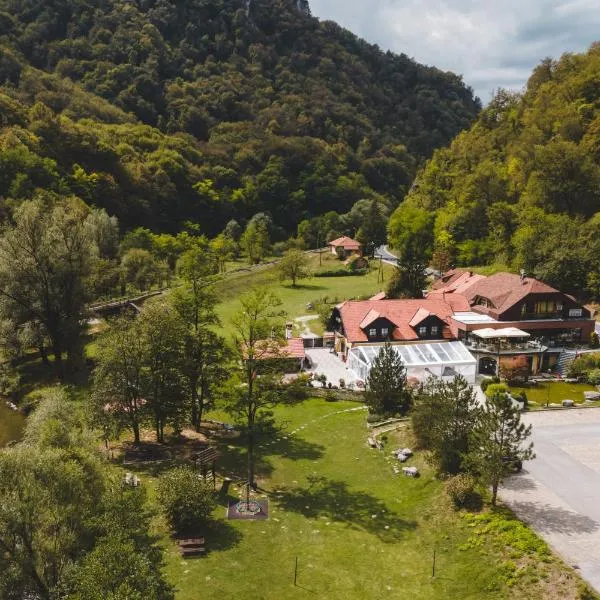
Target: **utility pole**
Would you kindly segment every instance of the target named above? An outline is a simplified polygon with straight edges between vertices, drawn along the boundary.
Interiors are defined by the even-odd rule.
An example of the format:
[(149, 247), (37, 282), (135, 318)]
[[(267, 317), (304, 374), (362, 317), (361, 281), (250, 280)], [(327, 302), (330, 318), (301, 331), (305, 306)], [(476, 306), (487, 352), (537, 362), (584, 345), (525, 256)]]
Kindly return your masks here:
[(319, 256), (319, 265), (322, 266), (322, 254), (321, 250), (320, 241), (321, 232), (319, 231), (317, 234), (317, 248)]

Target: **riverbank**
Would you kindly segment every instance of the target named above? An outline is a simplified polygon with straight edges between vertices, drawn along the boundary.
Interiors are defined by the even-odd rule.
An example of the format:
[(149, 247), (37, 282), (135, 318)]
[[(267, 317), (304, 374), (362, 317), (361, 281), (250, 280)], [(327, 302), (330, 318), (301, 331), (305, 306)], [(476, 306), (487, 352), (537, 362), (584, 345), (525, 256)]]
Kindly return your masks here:
[(19, 441), (22, 435), (25, 423), (25, 417), (20, 411), (14, 410), (8, 406), (4, 400), (0, 400), (0, 447), (3, 447), (12, 441)]

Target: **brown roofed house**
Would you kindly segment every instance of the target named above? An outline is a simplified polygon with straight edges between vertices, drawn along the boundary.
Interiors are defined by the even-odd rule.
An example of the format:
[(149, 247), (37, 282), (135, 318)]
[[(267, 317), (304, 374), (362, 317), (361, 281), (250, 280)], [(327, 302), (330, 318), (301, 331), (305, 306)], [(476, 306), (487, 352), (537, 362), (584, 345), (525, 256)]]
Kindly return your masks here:
[(347, 236), (343, 236), (332, 241), (328, 245), (332, 254), (339, 256), (343, 259), (345, 259), (353, 255), (362, 256), (363, 247), (359, 242)]
[[(560, 356), (564, 347), (588, 342), (595, 325), (590, 312), (572, 297), (532, 277), (502, 272), (487, 277), (455, 269), (447, 273), (433, 285), (428, 298), (441, 298), (448, 302), (454, 297), (461, 297), (468, 302), (469, 308), (467, 312), (456, 311), (451, 320), (451, 327), (457, 334), (458, 338), (472, 344), (470, 348), (472, 353), (489, 367), (478, 369), (482, 374), (496, 374), (498, 370), (497, 362), (509, 364), (516, 355), (526, 356), (532, 373), (546, 372), (558, 368)], [(481, 341), (475, 332), (485, 329), (505, 331), (515, 329), (523, 333), (522, 339), (500, 339)]]

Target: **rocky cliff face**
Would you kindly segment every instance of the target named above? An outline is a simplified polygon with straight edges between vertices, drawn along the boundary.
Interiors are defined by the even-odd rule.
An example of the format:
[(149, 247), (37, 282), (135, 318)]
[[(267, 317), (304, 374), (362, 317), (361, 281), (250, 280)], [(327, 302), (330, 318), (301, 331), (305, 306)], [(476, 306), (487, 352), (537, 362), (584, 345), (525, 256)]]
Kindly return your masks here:
[(295, 0), (295, 2), (297, 10), (304, 14), (308, 16), (312, 15), (311, 14), (310, 8), (308, 0)]

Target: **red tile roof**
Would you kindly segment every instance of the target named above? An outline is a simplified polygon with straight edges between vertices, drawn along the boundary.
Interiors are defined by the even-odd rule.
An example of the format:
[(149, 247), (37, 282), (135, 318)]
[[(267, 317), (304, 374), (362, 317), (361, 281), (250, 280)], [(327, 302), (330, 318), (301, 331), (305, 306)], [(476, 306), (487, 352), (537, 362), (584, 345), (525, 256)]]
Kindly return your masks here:
[(387, 298), (387, 293), (384, 291), (382, 291), (370, 298), (370, 300), (383, 300)]
[(304, 359), (306, 355), (305, 356), (304, 342), (302, 338), (293, 338), (287, 340), (287, 346), (282, 349), (282, 353), (287, 357), (292, 358)]
[(463, 293), (475, 283), (485, 278), (485, 276), (473, 273), (469, 271), (464, 271), (457, 269), (446, 272), (442, 277), (433, 283), (432, 287), (433, 293), (438, 293), (442, 292), (447, 293)]
[[(416, 330), (409, 324), (421, 309), (421, 314), (429, 313), (436, 316), (447, 323), (449, 318), (456, 311), (470, 311), (470, 306), (463, 296), (457, 296), (452, 299), (454, 306), (439, 297), (435, 298), (396, 300), (386, 300), (348, 301), (338, 306), (344, 329), (347, 338), (351, 343), (364, 342), (368, 341), (368, 337), (361, 328), (361, 324), (375, 313), (391, 322), (396, 326), (391, 333), (392, 340), (399, 341), (419, 340)], [(443, 337), (448, 338), (453, 337), (448, 327), (444, 327)]]
[(359, 242), (353, 239), (346, 236), (344, 236), (332, 241), (327, 245), (337, 247), (342, 247), (346, 250), (360, 250), (362, 246)]
[(285, 344), (280, 340), (266, 340), (257, 342), (254, 357), (255, 360), (284, 359), (291, 358), (296, 358), (301, 359), (305, 358), (305, 352), (303, 338), (292, 338), (285, 340)]
[(471, 303), (478, 297), (486, 298), (493, 304), (492, 308), (477, 307), (478, 311), (500, 315), (521, 301), (530, 294), (555, 294), (560, 292), (548, 285), (531, 277), (526, 277), (522, 279), (519, 275), (503, 272), (478, 280), (462, 293)]
[(426, 319), (432, 315), (428, 310), (422, 307), (417, 310), (409, 324), (412, 328), (416, 327)]

